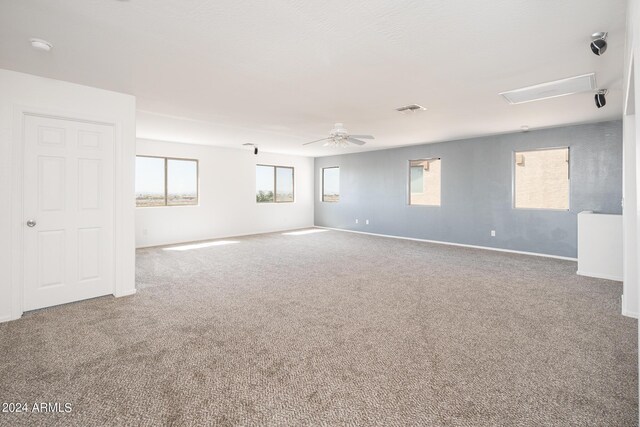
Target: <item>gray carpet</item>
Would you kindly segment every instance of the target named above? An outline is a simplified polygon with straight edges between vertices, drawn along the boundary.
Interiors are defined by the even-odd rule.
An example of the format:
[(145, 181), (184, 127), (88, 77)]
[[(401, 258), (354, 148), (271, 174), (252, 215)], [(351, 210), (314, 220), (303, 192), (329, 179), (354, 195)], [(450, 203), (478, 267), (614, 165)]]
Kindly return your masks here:
[(638, 424), (637, 321), (620, 315), (621, 283), (576, 276), (573, 262), (330, 231), (299, 236), (272, 234), (232, 239), (240, 243), (181, 251), (169, 251), (158, 248), (138, 250), (138, 295), (119, 299), (106, 297), (29, 313), (21, 320), (0, 325), (0, 395), (2, 402), (71, 402), (71, 414), (0, 414), (0, 425), (279, 425), (588, 426), (633, 426)]

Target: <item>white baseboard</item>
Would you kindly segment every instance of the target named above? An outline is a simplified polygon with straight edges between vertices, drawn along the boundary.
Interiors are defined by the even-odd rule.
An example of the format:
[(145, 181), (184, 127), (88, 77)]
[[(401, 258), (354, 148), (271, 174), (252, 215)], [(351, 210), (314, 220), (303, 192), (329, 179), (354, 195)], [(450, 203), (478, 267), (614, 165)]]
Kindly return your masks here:
[[(2, 323), (20, 319), (22, 317), (22, 313), (20, 316), (16, 317), (12, 317), (11, 315), (7, 316), (0, 317), (0, 323)], [(116, 298), (129, 296), (132, 295), (136, 294), (137, 290), (133, 289), (120, 294), (113, 294)], [(87, 300), (79, 300), (77, 301), (73, 301), (72, 303), (82, 302)], [(46, 307), (49, 308), (51, 307)]]
[(10, 315), (8, 316), (6, 316), (0, 317), (0, 323), (8, 322), (10, 321), (19, 319), (19, 316), (18, 318), (14, 318)]
[(406, 240), (439, 244), (453, 246), (487, 250), (501, 252), (511, 253), (534, 256), (564, 260), (577, 262), (577, 258), (566, 257), (540, 253), (511, 250), (506, 249), (482, 246), (457, 243), (442, 241), (413, 238), (408, 237), (374, 233), (352, 230), (319, 226), (315, 226), (316, 228), (320, 228), (339, 231), (383, 237)]
[(131, 289), (133, 290), (126, 291), (122, 293), (114, 294), (115, 297), (118, 298), (132, 295), (136, 294), (137, 289)]
[(622, 306), (621, 314), (624, 316), (631, 317), (636, 319), (640, 319), (640, 314), (632, 311), (626, 310), (625, 306), (624, 295), (622, 295), (621, 298), (621, 308)]
[(621, 277), (604, 274), (597, 273), (593, 273), (582, 271), (577, 271), (576, 274), (583, 276), (596, 278), (601, 279), (617, 281), (623, 282), (623, 278)]

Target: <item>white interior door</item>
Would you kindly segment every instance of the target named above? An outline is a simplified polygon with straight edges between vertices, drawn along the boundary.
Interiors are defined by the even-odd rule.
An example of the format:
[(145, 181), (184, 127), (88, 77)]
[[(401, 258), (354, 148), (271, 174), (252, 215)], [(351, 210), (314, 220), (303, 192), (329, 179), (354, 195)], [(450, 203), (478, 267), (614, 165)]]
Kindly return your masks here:
[(63, 119), (24, 115), (25, 150), (24, 161), (24, 310), (30, 310), (113, 293), (114, 263), (114, 126)]

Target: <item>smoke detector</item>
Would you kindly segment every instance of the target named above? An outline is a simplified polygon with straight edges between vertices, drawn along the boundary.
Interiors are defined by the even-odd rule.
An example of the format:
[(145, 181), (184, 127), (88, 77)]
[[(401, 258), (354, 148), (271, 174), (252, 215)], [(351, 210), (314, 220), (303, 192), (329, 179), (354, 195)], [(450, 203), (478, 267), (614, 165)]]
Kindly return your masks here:
[(244, 143), (243, 146), (253, 147), (253, 151), (255, 155), (257, 155), (259, 150), (257, 145), (252, 143)]
[(426, 108), (420, 105), (416, 104), (412, 104), (404, 106), (397, 108), (395, 110), (404, 114), (407, 114), (419, 111), (423, 111), (427, 109)]

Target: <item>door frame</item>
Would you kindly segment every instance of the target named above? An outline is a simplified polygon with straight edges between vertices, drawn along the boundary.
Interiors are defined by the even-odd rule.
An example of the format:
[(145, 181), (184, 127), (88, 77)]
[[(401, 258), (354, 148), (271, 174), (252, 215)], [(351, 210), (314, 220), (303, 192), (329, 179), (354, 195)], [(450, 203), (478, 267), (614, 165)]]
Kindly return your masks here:
[(80, 112), (65, 110), (55, 110), (19, 105), (15, 105), (13, 109), (12, 144), (12, 155), (13, 169), (12, 173), (11, 220), (11, 319), (19, 319), (24, 312), (24, 270), (25, 266), (24, 251), (25, 228), (24, 223), (24, 202), (25, 116), (35, 116), (112, 126), (114, 130), (113, 152), (114, 158), (114, 221), (113, 225), (114, 239), (114, 266), (112, 292), (116, 297), (135, 294), (135, 290), (124, 290), (117, 284), (126, 283), (123, 279), (124, 271), (122, 257), (116, 256), (121, 250), (127, 251), (123, 237), (124, 219), (124, 208), (122, 200), (122, 190), (125, 184), (121, 178), (123, 174), (118, 172), (123, 170), (126, 164), (123, 146), (123, 127), (119, 121), (112, 117), (98, 117)]
[[(636, 88), (634, 52), (630, 52), (628, 67), (624, 72), (624, 86), (626, 90), (623, 94), (624, 103), (623, 108), (623, 206), (622, 214), (623, 222), (623, 293), (621, 297), (621, 315), (638, 319), (640, 317), (638, 287), (640, 280), (636, 263), (640, 239), (640, 233), (638, 229), (638, 208), (639, 198), (638, 183), (640, 170), (634, 167), (633, 180), (628, 179), (627, 167), (630, 160), (632, 165), (636, 165), (640, 156), (638, 142), (637, 113), (636, 108), (636, 96), (632, 90)], [(630, 205), (627, 199), (628, 193), (634, 194), (635, 205)], [(628, 159), (627, 148), (631, 144), (633, 148), (633, 159)], [(630, 233), (628, 228), (635, 229), (635, 233)]]

